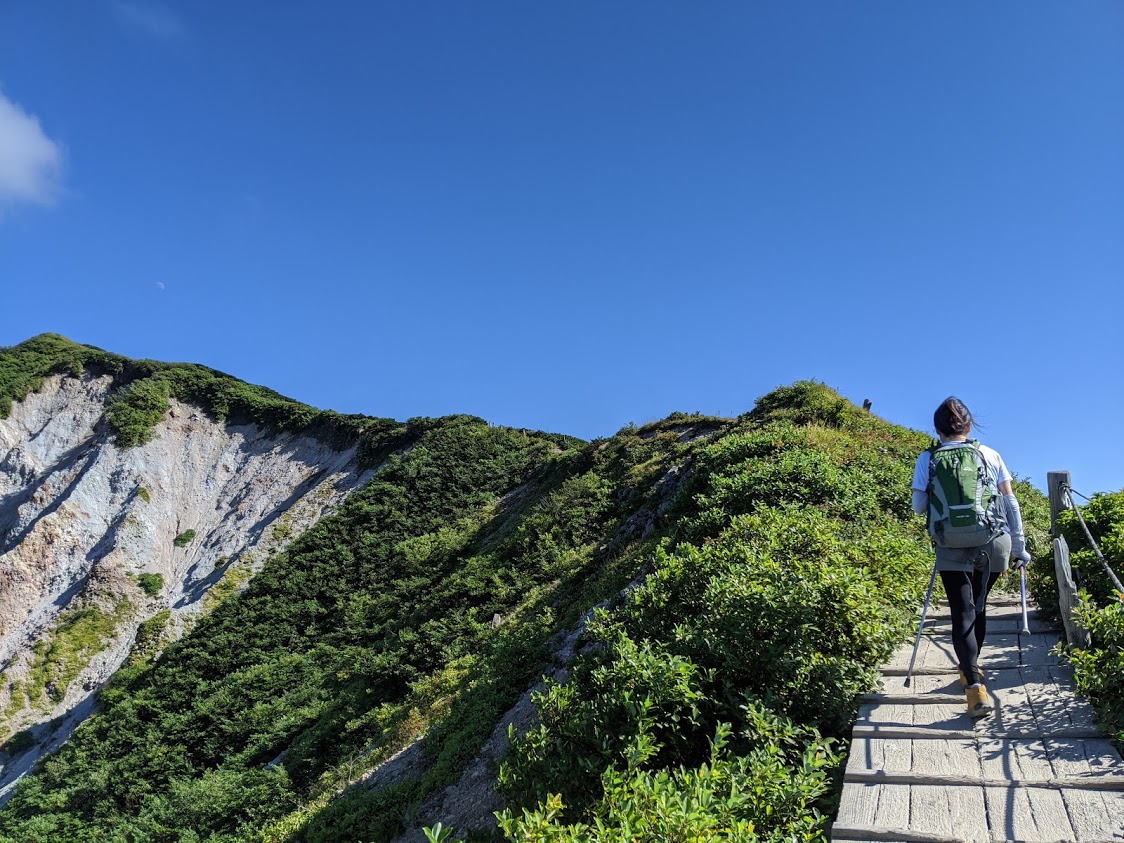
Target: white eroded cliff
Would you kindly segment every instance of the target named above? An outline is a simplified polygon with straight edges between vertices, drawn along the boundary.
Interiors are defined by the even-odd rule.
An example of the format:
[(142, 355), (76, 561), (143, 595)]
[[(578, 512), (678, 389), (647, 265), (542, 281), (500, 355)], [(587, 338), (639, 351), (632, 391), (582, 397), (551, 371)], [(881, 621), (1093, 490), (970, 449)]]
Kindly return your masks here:
[[(0, 738), (29, 729), (8, 754), (0, 753), (0, 798), (43, 750), (59, 745), (91, 708), (91, 695), (113, 675), (129, 653), (140, 625), (146, 621), (147, 639), (175, 637), (242, 583), (275, 551), (300, 534), (366, 478), (356, 467), (355, 449), (338, 451), (314, 437), (266, 432), (253, 425), (223, 425), (195, 408), (175, 402), (149, 443), (123, 451), (114, 445), (102, 417), (110, 378), (51, 377), (39, 391), (25, 397), (0, 424)], [(33, 736), (39, 746), (17, 753)]]

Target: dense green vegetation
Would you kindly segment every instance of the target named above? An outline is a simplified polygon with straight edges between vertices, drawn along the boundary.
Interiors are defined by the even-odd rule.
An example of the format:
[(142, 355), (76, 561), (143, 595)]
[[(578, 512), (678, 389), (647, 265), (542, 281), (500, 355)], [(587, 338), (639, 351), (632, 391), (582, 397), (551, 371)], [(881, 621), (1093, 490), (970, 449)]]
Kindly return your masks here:
[[(877, 683), (877, 666), (911, 629), (932, 562), (922, 522), (910, 514), (908, 491), (914, 458), (929, 438), (879, 421), (818, 383), (802, 382), (765, 395), (750, 414), (730, 421), (683, 414), (594, 443), (495, 427), (470, 417), (419, 419), (381, 432), (367, 453), (384, 461), (374, 480), (268, 562), (241, 592), (248, 573), (234, 564), (215, 591), (215, 610), (155, 660), (167, 616), (141, 626), (133, 656), (100, 698), (100, 710), (20, 788), (0, 815), (0, 843), (74, 843), (91, 840), (184, 843), (385, 841), (407, 828), (425, 799), (457, 781), (509, 707), (555, 665), (561, 633), (575, 629), (590, 606), (604, 605), (585, 626), (568, 678), (535, 695), (542, 722), (512, 743), (498, 776), (509, 807), (495, 833), (513, 840), (823, 840), (859, 695)], [(175, 377), (127, 393), (124, 430), (145, 428), (144, 407), (178, 394)], [(421, 761), (376, 788), (354, 784), (397, 751), (420, 737)]]
[[(1087, 651), (1075, 650), (1070, 653), (1078, 689), (1087, 694), (1095, 707), (1102, 728), (1124, 748), (1124, 595), (1117, 592), (1098, 561), (1075, 515), (1069, 510), (1060, 517), (1060, 527), (1071, 550), (1071, 562), (1080, 579), (1081, 601), (1078, 612), (1081, 623), (1091, 633), (1092, 645)], [(1096, 496), (1080, 510), (1088, 527), (1108, 563), (1119, 578), (1124, 574), (1124, 491)]]
[[(243, 594), (229, 599), (153, 664), (135, 659), (101, 696), (101, 710), (20, 790), (2, 814), (0, 839), (55, 841), (122, 840), (256, 839), (267, 820), (283, 821), (298, 805), (314, 803), (290, 822), (289, 839), (315, 838), (318, 810), (346, 778), (340, 770), (376, 746), (372, 762), (415, 737), (436, 710), (475, 731), (529, 681), (540, 663), (528, 657), (552, 629), (540, 618), (511, 626), (511, 636), (494, 634), (493, 614), (507, 615), (572, 562), (567, 552), (604, 513), (604, 489), (585, 482), (573, 452), (559, 451), (558, 439), (489, 426), (475, 418), (455, 417), (411, 422), (407, 450), (389, 461), (377, 478), (267, 564)], [(471, 737), (459, 735), (444, 749), (460, 754), (435, 764), (434, 788), (458, 773), (461, 755), (474, 753)], [(452, 697), (471, 676), (474, 699), (451, 713)], [(485, 651), (503, 656), (491, 687), (487, 665), (475, 666)], [(386, 822), (403, 822), (400, 804)]]
[(815, 384), (798, 384), (762, 398), (754, 415), (698, 452), (697, 465), (677, 504), (681, 538), (658, 550), (652, 572), (619, 607), (600, 616), (588, 632), (597, 645), (576, 664), (570, 678), (537, 696), (542, 723), (517, 741), (500, 774), (502, 787), (518, 807), (503, 816), (504, 831), (511, 840), (729, 839), (764, 840), (823, 839), (844, 739), (855, 716), (857, 696), (877, 683), (877, 667), (908, 632), (931, 559), (920, 522), (908, 516), (908, 489), (913, 460), (926, 438), (880, 423)]
[(38, 390), (49, 375), (63, 373), (79, 377), (87, 367), (114, 373), (122, 372), (128, 363), (126, 359), (90, 346), (79, 345), (55, 334), (42, 334), (14, 347), (0, 347), (0, 419), (10, 416), (13, 401), (22, 400), (27, 394)]

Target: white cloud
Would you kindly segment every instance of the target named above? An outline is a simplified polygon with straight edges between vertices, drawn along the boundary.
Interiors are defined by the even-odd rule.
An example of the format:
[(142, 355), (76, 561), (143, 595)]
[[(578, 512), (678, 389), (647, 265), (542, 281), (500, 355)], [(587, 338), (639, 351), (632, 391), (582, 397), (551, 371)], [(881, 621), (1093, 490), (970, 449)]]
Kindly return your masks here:
[(138, 0), (118, 0), (113, 6), (118, 17), (123, 23), (148, 35), (160, 38), (173, 38), (183, 34), (183, 25), (171, 10), (160, 4)]
[(61, 175), (63, 160), (63, 149), (44, 133), (37, 118), (28, 114), (0, 92), (0, 204), (28, 202), (44, 205), (50, 205), (61, 191)]

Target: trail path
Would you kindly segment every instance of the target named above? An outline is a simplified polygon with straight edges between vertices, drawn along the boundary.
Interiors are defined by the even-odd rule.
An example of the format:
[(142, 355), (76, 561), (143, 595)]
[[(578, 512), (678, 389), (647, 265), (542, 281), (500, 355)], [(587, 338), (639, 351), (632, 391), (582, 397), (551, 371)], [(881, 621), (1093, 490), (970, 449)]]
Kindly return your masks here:
[(973, 843), (977, 841), (1124, 841), (1124, 761), (1096, 728), (1089, 703), (1075, 694), (1071, 670), (1050, 653), (1060, 634), (1030, 613), (1030, 636), (1017, 637), (1020, 610), (1016, 599), (993, 596), (988, 608), (988, 636), (980, 662), (997, 709), (992, 715), (975, 721), (967, 715), (951, 641), (947, 605), (932, 612), (919, 651), (910, 689), (903, 686), (914, 641), (904, 644), (883, 671), (883, 693), (868, 696), (855, 726), (840, 810), (832, 832), (832, 841), (879, 841), (894, 843)]

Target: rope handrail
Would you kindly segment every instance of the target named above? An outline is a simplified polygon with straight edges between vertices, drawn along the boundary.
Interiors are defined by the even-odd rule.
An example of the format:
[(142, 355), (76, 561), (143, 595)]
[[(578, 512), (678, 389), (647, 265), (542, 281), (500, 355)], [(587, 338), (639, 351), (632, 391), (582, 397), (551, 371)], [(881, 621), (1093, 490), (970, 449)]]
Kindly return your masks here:
[(1083, 531), (1091, 546), (1097, 559), (1100, 563), (1118, 592), (1124, 595), (1124, 586), (1108, 564), (1092, 535), (1072, 496), (1076, 494), (1088, 500), (1090, 500), (1074, 490), (1067, 484), (1063, 483), (1061, 487), (1065, 501), (1075, 514), (1081, 526)]

